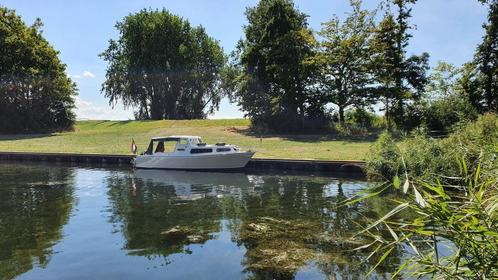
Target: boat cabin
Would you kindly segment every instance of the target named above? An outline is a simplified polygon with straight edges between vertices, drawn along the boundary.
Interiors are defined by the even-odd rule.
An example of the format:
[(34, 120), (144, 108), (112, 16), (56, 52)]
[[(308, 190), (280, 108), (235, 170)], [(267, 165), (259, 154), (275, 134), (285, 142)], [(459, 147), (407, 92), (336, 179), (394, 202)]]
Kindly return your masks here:
[(239, 150), (235, 147), (230, 146), (226, 146), (225, 143), (218, 143), (214, 146), (203, 143), (201, 137), (197, 136), (169, 136), (167, 137), (156, 137), (152, 138), (148, 147), (144, 154), (147, 155), (159, 154), (172, 153), (176, 153), (203, 154), (208, 153), (227, 152), (235, 151)]

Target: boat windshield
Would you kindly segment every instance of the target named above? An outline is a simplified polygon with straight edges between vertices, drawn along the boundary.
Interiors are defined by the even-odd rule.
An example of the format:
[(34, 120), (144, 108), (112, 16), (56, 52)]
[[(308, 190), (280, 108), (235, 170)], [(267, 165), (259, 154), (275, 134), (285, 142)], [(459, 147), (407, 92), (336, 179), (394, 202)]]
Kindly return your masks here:
[(202, 139), (200, 138), (193, 138), (191, 139), (192, 145), (198, 145), (196, 144), (202, 143)]

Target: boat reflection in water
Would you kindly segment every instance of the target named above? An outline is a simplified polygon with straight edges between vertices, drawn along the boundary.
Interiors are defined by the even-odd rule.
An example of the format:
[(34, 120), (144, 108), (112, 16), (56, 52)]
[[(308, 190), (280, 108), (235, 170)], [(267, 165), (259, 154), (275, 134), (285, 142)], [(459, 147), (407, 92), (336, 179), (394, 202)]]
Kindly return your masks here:
[(175, 199), (182, 200), (194, 200), (211, 196), (220, 197), (227, 193), (234, 195), (241, 187), (249, 189), (252, 186), (247, 175), (241, 173), (213, 172), (202, 172), (182, 171), (170, 170), (138, 169), (134, 171), (134, 179), (142, 181), (145, 185), (166, 186), (174, 187)]

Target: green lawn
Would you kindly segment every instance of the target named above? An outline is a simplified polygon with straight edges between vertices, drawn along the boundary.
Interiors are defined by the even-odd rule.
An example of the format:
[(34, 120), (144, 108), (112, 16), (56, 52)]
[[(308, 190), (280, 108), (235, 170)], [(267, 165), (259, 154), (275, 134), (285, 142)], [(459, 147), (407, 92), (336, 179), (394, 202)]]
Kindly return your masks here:
[(81, 121), (76, 123), (74, 132), (47, 134), (0, 135), (0, 151), (64, 152), (83, 153), (129, 154), (131, 139), (134, 138), (140, 151), (145, 150), (151, 137), (156, 136), (179, 135), (197, 135), (202, 137), (206, 143), (224, 142), (255, 150), (258, 158), (320, 159), (325, 160), (363, 160), (373, 140), (339, 140), (330, 135), (265, 135), (261, 138), (257, 135), (252, 135), (248, 129), (249, 121), (242, 119), (231, 119), (227, 120), (189, 120), (133, 121)]

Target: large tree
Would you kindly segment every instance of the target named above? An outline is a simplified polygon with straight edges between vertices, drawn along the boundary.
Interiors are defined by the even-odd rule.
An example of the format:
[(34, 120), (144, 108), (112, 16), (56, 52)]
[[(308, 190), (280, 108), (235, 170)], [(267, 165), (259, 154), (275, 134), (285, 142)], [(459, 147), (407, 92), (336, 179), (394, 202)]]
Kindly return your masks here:
[(27, 26), (19, 16), (14, 11), (0, 6), (0, 132), (6, 133), (39, 131), (46, 130), (62, 130), (70, 128), (74, 122), (75, 116), (73, 112), (74, 104), (73, 98), (76, 94), (76, 86), (68, 77), (65, 72), (65, 65), (58, 59), (58, 52), (43, 38), (41, 29), (43, 25), (38, 18), (32, 26)]
[(109, 63), (106, 76), (102, 89), (112, 105), (120, 99), (126, 107), (138, 108), (134, 116), (139, 119), (191, 119), (204, 118), (218, 108), (222, 92), (220, 87), (221, 83), (220, 73), (225, 62), (223, 51), (218, 42), (207, 35), (203, 27), (192, 27), (187, 20), (163, 10), (143, 10), (135, 14), (131, 14), (115, 25), (121, 35), (118, 40), (110, 40), (109, 48), (100, 56)]
[(368, 104), (367, 87), (372, 84), (369, 42), (374, 26), (373, 19), (374, 13), (361, 9), (361, 0), (351, 0), (352, 12), (341, 25), (339, 17), (335, 16), (329, 21), (323, 24), (322, 30), (318, 34), (324, 39), (321, 43), (321, 50), (317, 57), (318, 66), (320, 66), (322, 90), (326, 92), (327, 101), (337, 105), (339, 112), (339, 118), (341, 125), (344, 125), (344, 110), (350, 106), (363, 106)]
[(303, 128), (306, 119), (313, 118), (320, 109), (320, 103), (316, 100), (320, 96), (312, 88), (314, 84), (315, 68), (311, 60), (314, 55), (315, 41), (311, 31), (308, 27), (305, 14), (298, 11), (290, 0), (261, 0), (258, 5), (247, 9), (246, 13), (248, 24), (244, 27), (245, 39), (239, 42), (236, 57), (238, 73), (235, 78), (233, 97), (256, 125), (265, 125), (272, 129), (289, 130), (298, 130)]
[(479, 91), (473, 100), (475, 104), (481, 112), (488, 111), (498, 112), (498, 0), (480, 0), (480, 2), (485, 3), (489, 5), (488, 22), (482, 26), (485, 30), (483, 41), (478, 47), (475, 57), (475, 62), (478, 72), (478, 81), (480, 85)]
[(428, 63), (429, 55), (426, 53), (406, 57), (406, 48), (412, 35), (408, 32), (411, 27), (409, 23), (411, 12), (410, 4), (414, 4), (417, 0), (390, 0), (391, 4), (395, 7), (395, 14), (388, 8), (384, 17), (375, 30), (371, 44), (373, 63), (375, 71), (376, 80), (379, 85), (378, 90), (378, 95), (382, 100), (385, 106), (385, 113), (388, 125), (389, 127), (393, 119), (400, 129), (406, 127), (406, 112), (409, 107), (420, 98), (428, 81), (426, 73), (429, 68)]

